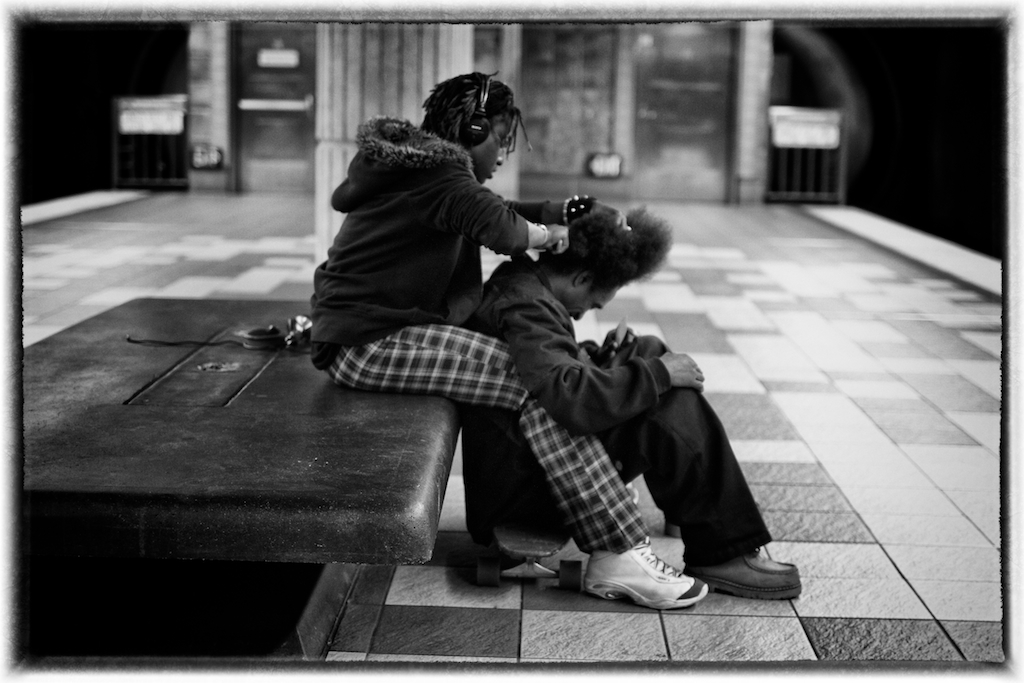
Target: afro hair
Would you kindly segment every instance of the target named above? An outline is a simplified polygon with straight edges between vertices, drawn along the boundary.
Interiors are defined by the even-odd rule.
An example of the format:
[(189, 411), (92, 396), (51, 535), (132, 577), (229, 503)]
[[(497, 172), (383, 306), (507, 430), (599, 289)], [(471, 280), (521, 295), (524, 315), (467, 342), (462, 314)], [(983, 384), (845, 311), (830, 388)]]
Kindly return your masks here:
[(571, 222), (569, 226), (569, 247), (564, 253), (541, 252), (540, 261), (555, 272), (568, 273), (584, 270), (591, 274), (595, 287), (602, 289), (619, 288), (631, 282), (644, 279), (654, 274), (664, 262), (672, 243), (672, 232), (666, 221), (650, 213), (643, 207), (627, 212), (628, 229), (621, 228), (617, 221), (617, 213), (593, 211)]

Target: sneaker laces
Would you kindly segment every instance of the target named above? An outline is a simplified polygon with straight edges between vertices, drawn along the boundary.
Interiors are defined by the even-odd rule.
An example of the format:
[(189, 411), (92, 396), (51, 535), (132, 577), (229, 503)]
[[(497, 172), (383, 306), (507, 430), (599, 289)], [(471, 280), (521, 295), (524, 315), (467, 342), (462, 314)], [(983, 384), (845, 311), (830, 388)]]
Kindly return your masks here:
[(634, 549), (646, 562), (652, 566), (659, 572), (677, 578), (682, 578), (684, 574), (655, 555), (651, 547), (649, 540), (645, 541), (637, 545)]

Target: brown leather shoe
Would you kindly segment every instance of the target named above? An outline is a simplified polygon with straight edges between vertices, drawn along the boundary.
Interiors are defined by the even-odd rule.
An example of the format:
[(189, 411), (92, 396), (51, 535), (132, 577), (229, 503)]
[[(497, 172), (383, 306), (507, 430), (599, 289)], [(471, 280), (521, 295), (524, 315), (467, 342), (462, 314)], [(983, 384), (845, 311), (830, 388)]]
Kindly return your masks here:
[(797, 567), (792, 564), (777, 562), (761, 555), (759, 548), (751, 552), (715, 566), (703, 567), (686, 565), (683, 572), (688, 575), (703, 581), (716, 591), (753, 599), (785, 599), (797, 597), (801, 593), (802, 587)]

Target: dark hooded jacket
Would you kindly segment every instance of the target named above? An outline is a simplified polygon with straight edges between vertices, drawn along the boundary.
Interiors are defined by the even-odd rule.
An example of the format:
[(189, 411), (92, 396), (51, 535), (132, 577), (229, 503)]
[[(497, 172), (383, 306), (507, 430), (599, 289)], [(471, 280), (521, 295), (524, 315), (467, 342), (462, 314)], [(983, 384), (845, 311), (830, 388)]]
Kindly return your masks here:
[(499, 338), (508, 343), (510, 354), (526, 388), (551, 417), (574, 435), (598, 433), (616, 426), (657, 405), (662, 394), (671, 388), (671, 376), (659, 356), (668, 350), (658, 339), (646, 336), (639, 337), (636, 344), (628, 345), (611, 361), (599, 366), (591, 358), (590, 352), (598, 348), (593, 342), (577, 343), (571, 314), (552, 292), (550, 281), (542, 268), (526, 256), (499, 265), (484, 287), (483, 301), (466, 326), (475, 331)]
[(404, 120), (378, 116), (361, 126), (357, 136), (357, 153), (349, 166), (347, 178), (332, 194), (332, 207), (347, 214), (324, 263), (315, 270), (312, 315), (313, 363), (322, 369), (330, 364), (339, 346), (360, 346), (382, 338), (406, 326), (435, 323), (455, 325), (464, 324), (481, 300), (482, 282), (479, 245), (504, 255), (522, 254), (528, 247), (528, 219), (540, 223), (543, 203), (507, 202), (486, 188), (474, 177), (472, 157), (465, 148), (423, 131)]

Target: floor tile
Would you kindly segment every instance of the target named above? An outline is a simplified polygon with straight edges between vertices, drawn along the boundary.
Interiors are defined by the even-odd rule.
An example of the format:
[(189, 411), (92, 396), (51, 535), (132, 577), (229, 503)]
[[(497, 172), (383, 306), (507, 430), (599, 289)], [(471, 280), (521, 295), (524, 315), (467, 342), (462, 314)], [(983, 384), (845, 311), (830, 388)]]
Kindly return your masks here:
[(831, 321), (831, 326), (839, 333), (856, 342), (869, 342), (899, 344), (907, 344), (911, 341), (904, 335), (895, 330), (892, 326), (883, 321), (869, 320), (862, 321), (858, 320)]
[(829, 322), (818, 313), (804, 312), (776, 312), (768, 316), (776, 324), (781, 332), (787, 336), (823, 371), (880, 372), (884, 369), (873, 357), (866, 353), (856, 344), (834, 330)]
[(89, 295), (80, 300), (80, 304), (87, 305), (93, 305), (116, 306), (136, 298), (146, 297), (151, 296), (156, 290), (150, 287), (110, 287)]
[(890, 559), (879, 545), (871, 543), (827, 543), (775, 541), (766, 546), (771, 558), (777, 561), (792, 563), (798, 566), (802, 578), (812, 577), (821, 578), (848, 578), (890, 580), (899, 580), (900, 576)]
[(792, 602), (802, 621), (806, 617), (831, 617), (893, 619), (930, 619), (931, 615), (909, 585), (904, 580), (884, 580), (861, 578), (832, 578), (802, 577), (803, 590), (799, 598)]
[(704, 307), (698, 298), (685, 283), (658, 283), (646, 282), (638, 285), (645, 308), (652, 312), (705, 313)]
[(962, 658), (935, 621), (919, 621), (860, 618), (810, 618), (801, 620), (819, 658), (824, 661), (958, 661)]
[(397, 566), (386, 601), (387, 605), (403, 605), (517, 609), (521, 607), (521, 591), (518, 582), (503, 582), (498, 587), (476, 586), (475, 573), (461, 568), (426, 566)]
[(977, 662), (995, 662), (1000, 663), (1005, 661), (1005, 654), (1003, 644), (1003, 624), (998, 622), (958, 621), (941, 621), (942, 625), (968, 661)]
[(722, 615), (748, 617), (792, 617), (796, 615), (790, 600), (765, 600), (744, 598), (717, 592), (710, 592), (706, 597), (694, 605), (684, 610), (686, 615)]
[(787, 381), (791, 382), (828, 383), (828, 378), (792, 341), (781, 335), (750, 334), (746, 335), (732, 334), (727, 337), (729, 343), (750, 368), (754, 375), (764, 381)]
[(839, 291), (829, 285), (828, 280), (823, 280), (813, 275), (801, 264), (789, 262), (775, 262), (763, 261), (759, 263), (761, 271), (773, 280), (780, 286), (795, 296), (802, 297), (839, 296)]
[(445, 531), (466, 531), (465, 516), (465, 488), (462, 476), (453, 474), (449, 476), (441, 512), (438, 522), (438, 529)]
[(663, 617), (672, 661), (734, 662), (741, 661), (755, 662), (817, 660), (798, 619), (792, 618), (770, 617), (710, 616), (666, 613)]
[(774, 323), (762, 313), (757, 305), (745, 298), (739, 297), (727, 297), (699, 296), (698, 299), (703, 306), (708, 317), (717, 328), (726, 331), (773, 331), (777, 328)]
[(998, 413), (1000, 409), (1000, 402), (984, 391), (958, 375), (905, 374), (902, 378), (919, 393), (943, 411), (974, 412)]
[(745, 462), (812, 463), (816, 463), (816, 460), (808, 447), (801, 441), (779, 441), (739, 440), (731, 439), (730, 444), (738, 461)]
[[(960, 333), (945, 329), (932, 322), (904, 320), (891, 320), (890, 324), (898, 331), (902, 333), (927, 350), (942, 358), (975, 360), (990, 360), (999, 355), (991, 343), (992, 337), (991, 333), (978, 338), (975, 333)], [(979, 340), (988, 345), (988, 350), (983, 346), (975, 344)]]
[(785, 511), (848, 512), (853, 512), (850, 506), (837, 488), (833, 486), (794, 486), (753, 484), (750, 488), (758, 505), (762, 510)]
[(812, 444), (816, 442), (869, 443), (889, 440), (861, 409), (848, 398), (839, 394), (781, 393), (772, 393), (772, 398), (803, 439)]
[(936, 546), (885, 544), (884, 549), (903, 576), (909, 579), (974, 582), (999, 582), (1001, 577), (1000, 556), (998, 549), (993, 548)]
[(425, 564), (432, 566), (456, 567), (474, 571), (481, 556), (488, 553), (488, 547), (474, 543), (468, 532), (460, 531), (442, 531), (438, 532), (433, 550), (432, 558)]
[(57, 333), (66, 328), (64, 325), (28, 325), (24, 327), (22, 334), (22, 343), (23, 347), (27, 347)]
[(1002, 351), (1002, 334), (994, 332), (963, 332), (961, 335), (963, 339), (980, 349), (989, 353), (991, 357), (1000, 358)]
[(855, 399), (860, 398), (914, 399), (919, 399), (919, 395), (905, 383), (897, 381), (880, 381), (846, 380), (839, 379), (834, 382), (838, 389), (848, 396)]
[(744, 291), (743, 295), (746, 299), (759, 304), (770, 303), (797, 304), (798, 298), (791, 293), (782, 291), (772, 290), (750, 289)]
[(992, 413), (962, 412), (950, 411), (945, 414), (950, 420), (961, 428), (971, 437), (995, 454), (1000, 453), (1001, 433), (1001, 415)]
[(898, 444), (916, 444), (973, 445), (978, 442), (937, 411), (933, 410), (921, 411), (917, 410), (911, 411), (890, 410), (884, 411), (865, 409), (869, 416), (881, 429), (889, 437)]
[(867, 352), (876, 358), (883, 367), (888, 367), (887, 361), (898, 361), (902, 359), (934, 359), (933, 355), (929, 352), (912, 343), (877, 342), (869, 341), (857, 341), (858, 345)]
[(952, 489), (945, 492), (959, 510), (963, 512), (995, 546), (999, 547), (1001, 543), (1000, 514), (1000, 496), (984, 491), (969, 491)]
[(735, 352), (728, 341), (726, 333), (713, 326), (704, 313), (685, 313), (658, 312), (653, 314), (655, 320), (662, 329), (666, 343), (672, 350), (682, 353), (700, 353), (731, 354)]
[(350, 603), (380, 605), (384, 603), (390, 586), (395, 567), (382, 565), (366, 565), (361, 567), (351, 595), (349, 599)]
[[(637, 605), (628, 600), (607, 600), (582, 592), (575, 592), (560, 588), (556, 580), (550, 579), (532, 580), (526, 579), (522, 582), (522, 610), (534, 610), (568, 612), (607, 612), (630, 613), (650, 613), (649, 608)], [(678, 558), (678, 550), (675, 558), (666, 557), (666, 562)]]
[(1000, 491), (1000, 464), (998, 458), (984, 447), (972, 446), (901, 444), (901, 449), (942, 489), (972, 490), (991, 492), (994, 497)]
[(930, 489), (935, 488), (934, 482), (913, 465), (902, 462), (889, 462), (883, 467), (867, 467), (864, 463), (823, 461), (823, 466), (835, 484), (844, 490), (848, 488), (917, 488)]
[(367, 657), (366, 652), (354, 652), (332, 651), (327, 654), (325, 661), (330, 662), (346, 662), (357, 661), (361, 662), (366, 661)]
[(994, 398), (1000, 398), (1002, 386), (1000, 360), (965, 360), (951, 359), (946, 362), (962, 376), (980, 388)]
[(485, 664), (515, 664), (518, 660), (514, 657), (487, 657), (465, 656), (423, 655), (399, 654), (370, 654), (366, 657), (366, 661), (378, 662), (433, 663), (462, 663)]
[(658, 612), (649, 610), (644, 614), (575, 612), (525, 611), (522, 614), (522, 629), (520, 657), (525, 662), (532, 659), (606, 661), (666, 661), (668, 656)]
[(878, 415), (897, 412), (910, 413), (929, 413), (940, 414), (935, 408), (916, 394), (912, 399), (902, 398), (853, 397), (852, 398), (855, 404), (873, 419)]
[(373, 635), (379, 620), (382, 609), (379, 605), (354, 604), (350, 602), (345, 605), (341, 621), (338, 625), (330, 647), (331, 651), (358, 653), (365, 653), (369, 651)]
[(694, 352), (689, 354), (701, 369), (705, 377), (705, 393), (765, 394), (766, 390), (741, 359), (736, 355), (713, 354)]
[(882, 515), (871, 513), (864, 513), (861, 517), (872, 533), (882, 544), (953, 546), (988, 548), (993, 546), (966, 517), (935, 517), (927, 515)]
[(178, 279), (156, 291), (153, 296), (164, 298), (202, 298), (207, 297), (228, 283), (231, 278), (223, 277), (191, 276)]
[(714, 393), (706, 391), (705, 396), (724, 426), (730, 440), (769, 440), (792, 441), (797, 439), (797, 433), (767, 393), (762, 395), (729, 393)]
[(371, 645), (370, 655), (387, 654), (495, 657), (516, 657), (518, 653), (519, 633), (519, 611), (502, 609), (476, 609), (452, 607), (433, 607), (394, 605), (385, 605)]
[(832, 482), (822, 468), (817, 464), (804, 463), (752, 462), (742, 462), (741, 468), (749, 484), (789, 484), (812, 485), (831, 485)]
[(910, 376), (923, 374), (938, 375), (956, 375), (956, 370), (941, 359), (933, 357), (907, 357), (898, 356), (894, 357), (879, 357), (879, 362), (887, 371), (897, 375), (904, 379)]
[(937, 516), (958, 516), (962, 513), (946, 494), (933, 485), (925, 488), (881, 487), (842, 487), (843, 494), (859, 514), (870, 514), (895, 515), (918, 514)]
[(765, 510), (762, 515), (774, 539), (780, 541), (791, 541), (867, 543), (873, 543), (874, 539), (868, 529), (856, 514), (848, 513), (789, 512)]
[(1003, 615), (1000, 584), (993, 582), (982, 582), (944, 581), (917, 579), (910, 579), (910, 583), (934, 616), (941, 620), (984, 621), (999, 621), (1003, 619)]

